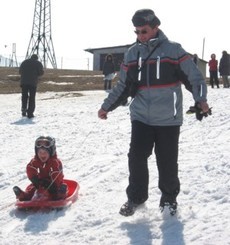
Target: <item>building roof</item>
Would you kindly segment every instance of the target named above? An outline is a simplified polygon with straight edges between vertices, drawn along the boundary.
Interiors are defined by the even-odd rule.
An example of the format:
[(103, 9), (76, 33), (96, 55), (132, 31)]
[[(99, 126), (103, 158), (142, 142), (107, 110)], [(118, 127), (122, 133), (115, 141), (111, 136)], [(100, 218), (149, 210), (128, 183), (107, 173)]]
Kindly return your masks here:
[[(90, 48), (83, 50), (93, 54), (96, 52), (94, 51), (103, 50), (112, 49), (116, 49), (120, 48), (119, 49), (123, 48), (127, 49), (135, 43), (135, 42), (131, 44), (130, 44), (115, 46), (106, 47), (96, 48)], [(207, 63), (208, 63), (208, 62), (202, 59), (198, 56), (199, 60), (204, 62)], [(194, 55), (188, 52), (189, 55), (192, 56)]]
[(83, 50), (89, 52), (93, 54), (94, 54), (95, 51), (102, 50), (112, 49), (123, 48), (127, 48), (127, 49), (131, 46), (133, 45), (133, 44), (134, 43), (125, 45), (113, 46), (109, 47), (95, 48), (90, 48)]

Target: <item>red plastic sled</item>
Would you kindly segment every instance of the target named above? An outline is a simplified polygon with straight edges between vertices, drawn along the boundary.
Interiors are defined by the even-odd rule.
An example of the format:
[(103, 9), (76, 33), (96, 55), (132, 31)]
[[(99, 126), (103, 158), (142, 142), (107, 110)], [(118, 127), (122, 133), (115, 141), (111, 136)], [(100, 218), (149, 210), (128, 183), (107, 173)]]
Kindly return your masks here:
[(20, 209), (41, 209), (48, 208), (55, 209), (67, 207), (76, 201), (78, 197), (79, 185), (76, 181), (72, 180), (64, 179), (64, 184), (65, 182), (68, 186), (68, 194), (66, 198), (65, 199), (57, 200), (51, 200), (47, 191), (43, 189), (44, 190), (37, 190), (34, 195), (32, 199), (28, 201), (21, 201), (17, 199), (16, 204), (14, 205)]

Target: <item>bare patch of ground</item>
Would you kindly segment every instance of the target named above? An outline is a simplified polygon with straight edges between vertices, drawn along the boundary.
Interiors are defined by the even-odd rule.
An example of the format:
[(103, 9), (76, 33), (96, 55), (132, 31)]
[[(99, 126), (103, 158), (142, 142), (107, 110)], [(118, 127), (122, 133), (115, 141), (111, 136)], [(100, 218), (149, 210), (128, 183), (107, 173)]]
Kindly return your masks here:
[[(45, 69), (45, 73), (41, 78), (38, 85), (37, 90), (39, 92), (48, 92), (46, 91), (61, 92), (81, 91), (88, 90), (103, 90), (103, 76), (101, 71), (76, 70), (56, 69)], [(0, 94), (21, 93), (20, 82), (20, 76), (18, 72), (19, 68), (0, 67)], [(72, 94), (72, 96), (77, 96), (77, 94)], [(113, 82), (116, 83), (116, 77)]]

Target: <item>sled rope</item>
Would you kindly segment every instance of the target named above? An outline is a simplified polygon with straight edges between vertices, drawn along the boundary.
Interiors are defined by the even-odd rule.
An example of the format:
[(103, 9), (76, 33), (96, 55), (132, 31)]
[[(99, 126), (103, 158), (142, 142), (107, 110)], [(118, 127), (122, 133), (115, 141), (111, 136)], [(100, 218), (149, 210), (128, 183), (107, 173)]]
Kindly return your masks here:
[(85, 144), (86, 141), (92, 133), (92, 132), (97, 130), (99, 122), (98, 121), (94, 128), (94, 131), (93, 129), (88, 132), (84, 138), (80, 143), (80, 147), (75, 150), (70, 157), (71, 158), (65, 159), (68, 161), (74, 159), (74, 158), (77, 154), (78, 153), (79, 153), (82, 148)]
[(63, 172), (61, 171), (59, 171), (59, 172), (49, 185), (45, 190), (49, 190), (49, 189), (58, 177), (60, 174), (61, 173)]

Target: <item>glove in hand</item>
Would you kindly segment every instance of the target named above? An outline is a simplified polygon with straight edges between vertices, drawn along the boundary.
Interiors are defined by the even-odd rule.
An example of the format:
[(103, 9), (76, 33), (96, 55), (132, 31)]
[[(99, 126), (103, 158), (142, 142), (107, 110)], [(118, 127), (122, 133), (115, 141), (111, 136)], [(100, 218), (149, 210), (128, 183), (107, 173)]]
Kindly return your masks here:
[(39, 188), (40, 184), (39, 178), (36, 176), (35, 176), (30, 179), (30, 180), (37, 190)]
[(51, 183), (49, 179), (40, 179), (40, 186), (46, 189), (48, 188)]
[(203, 111), (199, 102), (196, 102), (194, 106), (190, 106), (189, 110), (185, 113), (187, 114), (191, 114), (195, 113), (196, 117), (197, 120), (202, 121), (203, 117), (207, 117), (208, 115), (212, 115), (212, 111), (211, 109), (213, 108), (209, 108), (207, 112), (203, 112)]
[(195, 108), (196, 118), (197, 120), (202, 121), (203, 117), (207, 117), (208, 115), (212, 115), (212, 111), (211, 109), (213, 108), (209, 108), (207, 112), (203, 112), (203, 110), (201, 108), (201, 104), (198, 102), (195, 103)]

